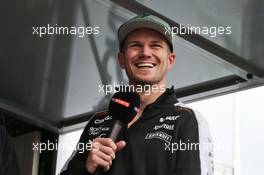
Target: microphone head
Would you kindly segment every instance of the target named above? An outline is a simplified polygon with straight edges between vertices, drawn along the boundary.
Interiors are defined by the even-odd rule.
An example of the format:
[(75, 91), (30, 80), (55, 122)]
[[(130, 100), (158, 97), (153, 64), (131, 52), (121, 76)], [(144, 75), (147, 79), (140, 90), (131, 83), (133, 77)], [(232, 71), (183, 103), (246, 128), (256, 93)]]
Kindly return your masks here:
[(128, 124), (136, 115), (139, 109), (140, 103), (140, 98), (138, 93), (134, 92), (116, 92), (111, 99), (109, 106), (109, 115), (113, 117), (113, 119), (114, 119), (118, 120), (124, 124)]

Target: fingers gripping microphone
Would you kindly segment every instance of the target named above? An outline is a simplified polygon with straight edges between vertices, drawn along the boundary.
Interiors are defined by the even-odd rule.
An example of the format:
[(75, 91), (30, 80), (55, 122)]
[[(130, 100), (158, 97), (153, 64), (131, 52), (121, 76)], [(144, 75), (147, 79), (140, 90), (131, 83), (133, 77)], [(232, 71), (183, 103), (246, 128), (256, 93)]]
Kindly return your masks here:
[[(119, 134), (123, 127), (126, 127), (129, 122), (135, 117), (139, 109), (140, 103), (140, 98), (138, 94), (139, 93), (133, 92), (116, 92), (111, 99), (108, 110), (109, 117), (111, 115), (114, 121), (114, 124), (110, 133), (109, 138), (110, 138), (115, 142), (117, 139)], [(95, 174), (95, 175), (99, 175), (103, 173), (101, 168), (97, 168)]]

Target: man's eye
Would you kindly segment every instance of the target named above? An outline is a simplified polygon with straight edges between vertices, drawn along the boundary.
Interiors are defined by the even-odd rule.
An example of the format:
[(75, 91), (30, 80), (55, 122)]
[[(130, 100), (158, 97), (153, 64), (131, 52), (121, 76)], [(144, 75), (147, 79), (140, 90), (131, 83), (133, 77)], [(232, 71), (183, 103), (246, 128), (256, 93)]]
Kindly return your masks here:
[(154, 45), (150, 45), (155, 48), (160, 48), (162, 46), (158, 44), (152, 44)]
[(131, 44), (130, 47), (140, 47), (140, 44)]

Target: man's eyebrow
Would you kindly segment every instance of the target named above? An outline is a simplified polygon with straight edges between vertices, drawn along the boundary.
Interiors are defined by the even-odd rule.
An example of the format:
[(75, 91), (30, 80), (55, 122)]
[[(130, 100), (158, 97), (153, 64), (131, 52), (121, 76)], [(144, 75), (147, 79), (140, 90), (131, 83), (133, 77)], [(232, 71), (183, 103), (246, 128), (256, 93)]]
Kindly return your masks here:
[[(129, 41), (128, 40), (127, 45), (132, 44), (139, 44), (142, 42), (135, 40), (133, 41)], [(151, 41), (152, 45), (154, 42), (154, 44), (157, 43), (162, 43), (162, 40), (155, 40)]]
[(136, 41), (129, 41), (128, 40), (127, 45), (132, 44), (137, 44), (142, 42), (138, 41), (134, 40)]
[(163, 43), (162, 40), (153, 40), (155, 41), (151, 41), (151, 43)]

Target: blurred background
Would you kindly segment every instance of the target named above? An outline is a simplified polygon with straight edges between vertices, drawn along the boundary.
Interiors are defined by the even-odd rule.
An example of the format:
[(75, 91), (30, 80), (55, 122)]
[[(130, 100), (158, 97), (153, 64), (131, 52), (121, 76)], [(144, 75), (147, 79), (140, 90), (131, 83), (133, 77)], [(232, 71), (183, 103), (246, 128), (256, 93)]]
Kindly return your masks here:
[[(86, 123), (95, 112), (106, 108), (111, 95), (100, 92), (100, 86), (106, 85), (127, 83), (125, 72), (120, 69), (116, 61), (116, 56), (118, 52), (118, 43), (116, 35), (119, 25), (138, 14), (149, 12), (166, 20), (173, 26), (217, 27), (230, 27), (231, 33), (212, 35), (208, 33), (189, 34), (179, 34), (173, 38), (176, 55), (176, 64), (169, 74), (168, 78), (169, 84), (174, 86), (179, 99), (195, 109), (201, 112), (208, 121), (215, 144), (215, 175), (261, 175), (264, 151), (260, 148), (264, 145), (262, 112), (264, 95), (264, 11), (264, 1), (258, 0), (150, 0), (56, 0), (2, 0), (0, 10), (1, 27), (0, 28), (0, 124), (6, 127), (13, 139), (20, 165), (23, 175), (46, 175), (58, 174), (63, 165), (73, 150)], [(63, 149), (56, 149), (41, 151), (33, 149), (33, 143), (47, 143), (49, 142), (64, 145)], [(55, 32), (60, 27), (72, 29), (68, 34)], [(47, 34), (49, 26), (54, 28), (53, 34)], [(88, 28), (88, 32), (84, 35), (82, 28)], [(40, 34), (46, 30), (46, 34)]]

